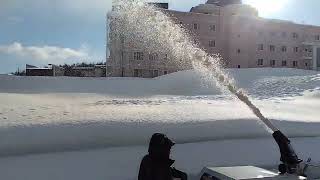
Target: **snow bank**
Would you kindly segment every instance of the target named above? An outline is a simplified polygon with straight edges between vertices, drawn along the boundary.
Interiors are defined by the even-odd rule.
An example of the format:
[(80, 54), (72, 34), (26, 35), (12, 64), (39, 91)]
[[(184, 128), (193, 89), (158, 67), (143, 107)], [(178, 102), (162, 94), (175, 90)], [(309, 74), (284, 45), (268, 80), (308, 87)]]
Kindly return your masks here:
[[(145, 145), (153, 132), (164, 132), (172, 137), (179, 143), (201, 142), (211, 140), (271, 137), (246, 106), (227, 96), (220, 96), (218, 88), (206, 84), (207, 79), (193, 71), (184, 71), (152, 79), (126, 78), (81, 78), (59, 77), (30, 77), (0, 76), (0, 156), (34, 153), (87, 149), (104, 147)], [(240, 87), (245, 88), (251, 95), (254, 101), (268, 118), (273, 119), (275, 124), (291, 137), (320, 137), (319, 108), (318, 92), (320, 77), (317, 72), (292, 69), (234, 69), (228, 71), (235, 76)]]
[[(0, 156), (54, 152), (109, 147), (125, 146), (146, 145), (150, 136), (155, 132), (164, 132), (174, 139), (178, 144), (209, 141), (216, 140), (239, 139), (251, 139), (272, 137), (266, 132), (263, 127), (258, 124), (256, 120), (231, 120), (206, 122), (188, 123), (139, 123), (135, 122), (129, 123), (117, 122), (84, 124), (64, 125), (55, 125), (41, 126), (4, 128), (0, 129), (1, 142), (0, 147)], [(320, 137), (320, 123), (313, 123), (293, 122), (279, 121), (274, 123), (291, 137)]]
[[(213, 95), (220, 94), (219, 88), (215, 87), (213, 83), (207, 83), (211, 80), (192, 70), (170, 74), (152, 79), (130, 78), (88, 78), (66, 77), (21, 77), (0, 75), (0, 92), (13, 93), (95, 93), (112, 95), (131, 96), (169, 95), (185, 95), (189, 96), (206, 95)], [(256, 69), (231, 69), (227, 70), (236, 80), (238, 85), (242, 88), (246, 89), (252, 96), (264, 98), (279, 96), (294, 96), (299, 95), (306, 90), (313, 89), (320, 86), (320, 75), (317, 71), (283, 68), (262, 68)]]
[[(77, 180), (86, 180), (90, 179), (99, 180), (117, 179), (122, 180), (133, 180), (137, 179), (140, 161), (147, 152), (147, 146), (134, 146), (130, 147), (121, 147), (93, 150), (87, 151), (56, 153), (24, 156), (0, 158), (0, 169), (1, 179), (16, 180)], [(183, 144), (179, 144), (174, 147), (172, 151), (172, 158), (176, 160), (174, 166), (187, 172), (190, 180), (200, 180), (194, 178), (204, 166), (224, 166), (253, 165), (261, 167), (276, 167), (279, 163), (280, 154), (276, 143), (271, 139), (240, 139), (236, 140), (230, 140)], [(300, 158), (306, 161), (310, 156), (315, 164), (320, 162), (319, 146), (320, 142), (320, 138), (292, 138), (291, 140), (294, 147)]]
[(154, 79), (128, 78), (88, 78), (66, 77), (28, 77), (6, 76), (0, 76), (0, 92), (15, 93), (92, 93), (127, 96), (139, 96), (162, 95), (190, 95), (213, 94), (218, 93), (217, 88), (204, 86), (204, 84), (201, 79), (200, 75), (191, 71), (186, 72), (180, 72)]

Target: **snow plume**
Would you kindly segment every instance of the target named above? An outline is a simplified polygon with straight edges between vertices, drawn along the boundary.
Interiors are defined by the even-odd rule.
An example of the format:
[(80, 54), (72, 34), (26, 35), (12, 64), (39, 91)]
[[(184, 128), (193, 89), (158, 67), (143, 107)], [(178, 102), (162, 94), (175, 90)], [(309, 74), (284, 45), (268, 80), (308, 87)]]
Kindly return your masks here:
[(23, 45), (19, 42), (14, 42), (14, 43), (6, 45), (0, 45), (0, 53), (17, 56), (20, 57), (29, 58), (35, 60), (36, 60), (41, 63), (53, 62), (56, 63), (64, 63), (68, 60), (72, 59), (83, 59), (88, 57), (88, 55), (87, 51), (85, 47), (83, 47), (78, 50), (68, 48), (64, 48), (55, 46), (25, 46)]
[(261, 119), (266, 126), (273, 131), (277, 130), (268, 119), (263, 116), (258, 108), (253, 104), (252, 104), (247, 95), (243, 90), (235, 86), (234, 79), (226, 73), (221, 64), (222, 60), (217, 54), (213, 56), (208, 54), (197, 45), (193, 43), (193, 38), (182, 26), (175, 23), (170, 16), (170, 12), (156, 8), (140, 0), (115, 0), (113, 3), (113, 11), (107, 15), (110, 22), (111, 35), (110, 36), (111, 43), (114, 41), (128, 41), (131, 46), (146, 50), (151, 53), (156, 53), (161, 55), (165, 54), (169, 64), (173, 62), (182, 69), (193, 68), (202, 74), (210, 82), (214, 82), (222, 89), (226, 92), (228, 90), (249, 107), (255, 115)]

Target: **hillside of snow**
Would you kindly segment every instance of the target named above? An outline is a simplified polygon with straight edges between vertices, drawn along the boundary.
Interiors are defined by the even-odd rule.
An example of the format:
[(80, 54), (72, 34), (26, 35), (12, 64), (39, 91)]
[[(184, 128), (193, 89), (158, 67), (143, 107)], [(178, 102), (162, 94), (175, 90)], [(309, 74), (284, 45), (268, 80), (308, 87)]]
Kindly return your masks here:
[[(155, 132), (164, 132), (178, 143), (172, 153), (177, 162), (176, 166), (194, 175), (205, 165), (223, 166), (236, 165), (244, 165), (275, 166), (279, 160), (277, 147), (264, 127), (245, 105), (228, 93), (222, 92), (212, 80), (194, 71), (183, 71), (151, 79), (129, 78), (86, 78), (64, 77), (21, 77), (0, 75), (0, 175), (1, 179), (90, 179), (135, 179), (140, 159), (146, 151), (146, 146), (151, 135)], [(227, 71), (235, 77), (238, 86), (248, 92), (252, 101), (261, 109), (262, 113), (291, 138), (297, 150), (303, 158), (312, 157), (315, 162), (320, 162), (320, 158), (317, 150), (320, 146), (320, 111), (320, 72), (294, 69), (267, 69), (234, 69)], [(43, 173), (37, 172), (40, 168)]]
[[(34, 94), (38, 93), (42, 94), (47, 93), (82, 93), (99, 94), (117, 96), (143, 96), (145, 97), (157, 95), (170, 95), (187, 96), (210, 95), (216, 95), (221, 93), (219, 89), (215, 85), (211, 79), (193, 70), (189, 70), (170, 74), (152, 79), (132, 78), (133, 77), (119, 78), (100, 78), (66, 77), (23, 77), (0, 75), (0, 93), (21, 93)], [(300, 95), (306, 90), (312, 90), (319, 87), (320, 76), (318, 72), (298, 69), (282, 68), (261, 68), (257, 69), (254, 68), (250, 69), (230, 69), (226, 71), (235, 78), (238, 86), (247, 90), (252, 96), (265, 98)]]
[[(142, 145), (147, 143), (149, 136), (154, 132), (159, 131), (167, 133), (179, 143), (187, 143), (221, 139), (269, 137), (270, 136), (264, 127), (246, 106), (229, 94), (222, 94), (218, 88), (206, 78), (193, 71), (184, 71), (152, 79), (128, 78), (81, 78), (59, 77), (30, 77), (0, 76), (0, 134), (1, 138), (0, 149), (0, 155), (8, 155), (84, 149), (103, 147)], [(320, 76), (319, 72), (291, 69), (242, 69), (229, 71), (236, 79), (238, 85), (246, 90), (265, 115), (290, 136), (297, 137), (320, 136), (320, 128), (318, 107), (320, 107)]]

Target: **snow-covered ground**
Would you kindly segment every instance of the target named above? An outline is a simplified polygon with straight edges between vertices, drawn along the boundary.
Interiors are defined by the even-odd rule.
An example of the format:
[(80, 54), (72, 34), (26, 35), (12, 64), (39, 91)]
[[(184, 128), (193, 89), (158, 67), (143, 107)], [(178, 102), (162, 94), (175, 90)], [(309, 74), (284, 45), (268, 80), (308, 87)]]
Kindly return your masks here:
[[(178, 143), (173, 151), (173, 156), (177, 161), (175, 165), (193, 175), (198, 173), (203, 166), (208, 165), (228, 166), (233, 165), (247, 165), (274, 166), (278, 163), (279, 155), (277, 147), (264, 127), (246, 106), (228, 94), (223, 93), (208, 79), (193, 71), (184, 71), (152, 79), (124, 78), (79, 78), (57, 77), (30, 77), (0, 76), (0, 179), (115, 179), (136, 179), (139, 162), (147, 150), (146, 145), (150, 136), (155, 132), (164, 132)], [(302, 158), (312, 157), (314, 162), (320, 162), (320, 155), (317, 150), (320, 146), (320, 76), (318, 72), (293, 69), (242, 69), (229, 71), (236, 79), (238, 85), (249, 93), (252, 100), (262, 111), (269, 118), (282, 130), (291, 137), (294, 145)]]

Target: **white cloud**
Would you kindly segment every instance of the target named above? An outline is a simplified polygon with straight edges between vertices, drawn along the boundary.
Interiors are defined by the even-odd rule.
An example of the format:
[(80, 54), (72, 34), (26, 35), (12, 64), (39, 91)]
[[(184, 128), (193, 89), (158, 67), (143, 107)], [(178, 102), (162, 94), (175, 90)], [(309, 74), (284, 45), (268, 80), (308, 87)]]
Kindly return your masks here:
[(68, 48), (64, 48), (55, 46), (24, 46), (20, 43), (18, 42), (14, 42), (14, 43), (6, 45), (0, 45), (0, 54), (2, 53), (15, 56), (22, 57), (26, 59), (30, 59), (35, 60), (40, 63), (42, 64), (51, 63), (61, 64), (62, 63), (68, 63), (68, 61), (72, 62), (73, 61), (78, 61), (81, 59), (87, 59), (89, 56), (87, 50), (87, 48), (81, 48), (78, 50)]

